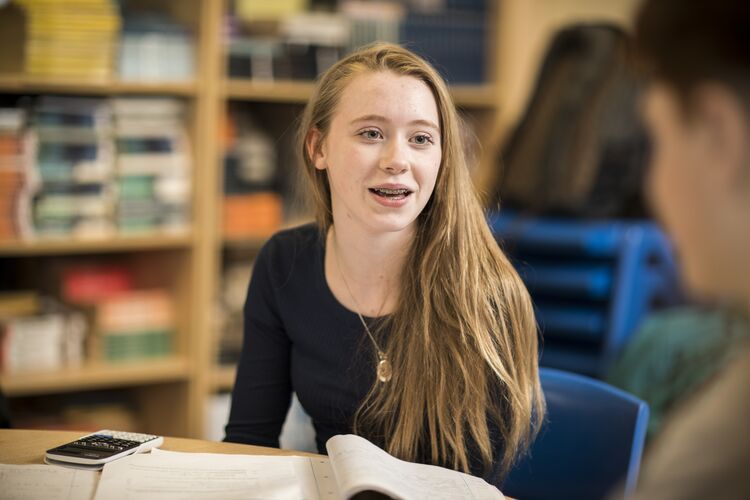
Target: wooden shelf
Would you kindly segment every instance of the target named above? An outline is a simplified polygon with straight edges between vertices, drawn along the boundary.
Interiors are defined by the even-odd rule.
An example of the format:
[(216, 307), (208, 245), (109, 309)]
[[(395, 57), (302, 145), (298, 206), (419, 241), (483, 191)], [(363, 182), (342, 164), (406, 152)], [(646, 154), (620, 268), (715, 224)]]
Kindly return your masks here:
[[(306, 103), (313, 91), (314, 84), (310, 82), (282, 81), (259, 81), (236, 79), (230, 79), (224, 82), (225, 95), (230, 99), (263, 102), (288, 103), (295, 103), (302, 104)], [(451, 91), (458, 105), (471, 108), (492, 108), (497, 106), (497, 89), (491, 85), (459, 85), (451, 87)]]
[(193, 82), (122, 82), (111, 80), (91, 81), (87, 82), (79, 79), (50, 79), (14, 74), (1, 74), (0, 79), (0, 92), (25, 93), (45, 93), (111, 95), (160, 95), (193, 96), (197, 91), (197, 84)]
[(50, 238), (41, 238), (36, 240), (0, 241), (0, 256), (21, 256), (102, 253), (109, 253), (133, 251), (188, 248), (192, 243), (192, 234), (183, 235), (119, 236), (105, 239), (99, 238), (84, 239)]
[(309, 98), (314, 88), (314, 84), (310, 82), (286, 81), (260, 81), (245, 79), (231, 79), (224, 82), (224, 91), (226, 96), (231, 99), (265, 102), (288, 103), (295, 103), (304, 104)]
[(214, 392), (223, 391), (228, 391), (232, 389), (235, 381), (236, 373), (236, 366), (217, 366), (213, 368), (213, 372), (211, 376), (211, 387)]
[(187, 380), (190, 372), (188, 360), (181, 357), (172, 357), (158, 360), (123, 362), (119, 364), (92, 364), (60, 371), (36, 372), (0, 375), (0, 385), (7, 397), (15, 397), (42, 394), (61, 393), (102, 388), (124, 387)]

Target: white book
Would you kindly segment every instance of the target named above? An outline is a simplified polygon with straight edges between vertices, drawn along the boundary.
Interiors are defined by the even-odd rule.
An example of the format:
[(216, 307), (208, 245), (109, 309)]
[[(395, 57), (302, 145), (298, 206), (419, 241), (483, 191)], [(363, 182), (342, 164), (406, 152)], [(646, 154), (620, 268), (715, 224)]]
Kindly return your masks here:
[(41, 370), (55, 370), (63, 367), (65, 361), (63, 348), (65, 331), (65, 317), (60, 314), (48, 314), (44, 315), (14, 318), (7, 321), (5, 327), (5, 334), (2, 340), (5, 344), (4, 354), (6, 358), (1, 363), (6, 371), (10, 373)]
[(96, 500), (136, 500), (140, 499), (161, 500), (191, 497), (209, 499), (346, 500), (361, 492), (378, 492), (394, 498), (408, 500), (504, 500), (500, 491), (479, 478), (444, 468), (400, 461), (361, 437), (341, 434), (330, 439), (327, 444), (328, 457), (262, 456), (185, 453), (154, 450), (150, 455), (135, 455), (109, 463), (104, 468), (96, 494)]

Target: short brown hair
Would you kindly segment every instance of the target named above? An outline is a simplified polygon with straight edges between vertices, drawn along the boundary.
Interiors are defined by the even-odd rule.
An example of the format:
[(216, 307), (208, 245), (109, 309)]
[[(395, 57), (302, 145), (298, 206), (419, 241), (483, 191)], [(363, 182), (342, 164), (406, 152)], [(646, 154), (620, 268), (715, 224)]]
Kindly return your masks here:
[(715, 81), (729, 86), (743, 102), (750, 113), (750, 4), (745, 0), (646, 0), (637, 16), (635, 26), (635, 48), (640, 69), (648, 76), (669, 85), (676, 91), (684, 103), (689, 103), (694, 90), (701, 83)]

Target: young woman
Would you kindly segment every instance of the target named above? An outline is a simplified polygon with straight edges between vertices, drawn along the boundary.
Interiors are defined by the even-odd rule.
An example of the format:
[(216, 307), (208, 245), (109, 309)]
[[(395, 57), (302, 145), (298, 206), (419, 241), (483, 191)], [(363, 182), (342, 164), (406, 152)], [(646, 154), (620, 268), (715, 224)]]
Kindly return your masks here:
[(264, 246), (257, 260), (247, 296), (245, 336), (226, 433), (226, 440), (276, 447), (293, 390), (312, 419), (320, 452), (331, 435), (354, 432), (365, 437), (401, 459), (436, 464), (479, 475), (497, 485), (517, 454), (525, 448), (545, 410), (537, 374), (537, 334), (528, 292), (491, 235), (468, 173), (456, 111), (444, 82), (430, 65), (409, 51), (391, 44), (377, 44), (347, 56), (324, 74), (306, 108), (300, 128), (300, 149), (318, 223), (278, 233)]
[[(699, 294), (732, 304), (746, 313), (750, 310), (750, 7), (745, 0), (648, 0), (640, 11), (636, 25), (637, 46), (652, 80), (645, 99), (644, 115), (652, 135), (654, 147), (649, 186), (652, 202), (679, 250), (686, 282)], [(750, 417), (750, 347), (747, 343), (736, 350), (734, 362), (664, 423), (666, 427), (645, 461), (638, 498), (661, 500), (695, 498), (750, 498), (750, 433), (747, 428)]]

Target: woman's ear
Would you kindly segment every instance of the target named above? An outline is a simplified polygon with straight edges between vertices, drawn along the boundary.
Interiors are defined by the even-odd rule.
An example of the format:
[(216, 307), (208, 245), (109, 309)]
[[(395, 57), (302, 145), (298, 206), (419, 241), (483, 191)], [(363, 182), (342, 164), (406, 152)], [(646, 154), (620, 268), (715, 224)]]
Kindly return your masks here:
[(316, 168), (320, 170), (324, 170), (328, 167), (325, 160), (324, 143), (322, 140), (322, 135), (318, 129), (311, 129), (307, 135), (305, 143), (307, 150), (308, 157), (310, 158)]

